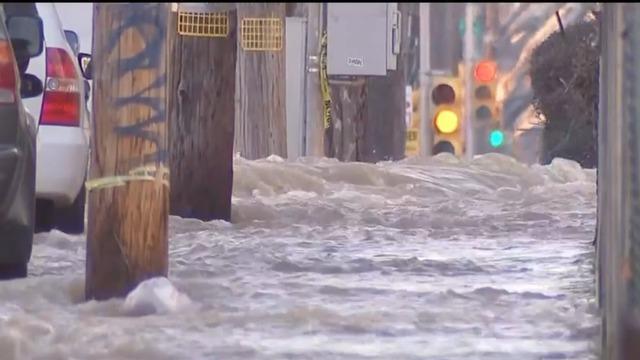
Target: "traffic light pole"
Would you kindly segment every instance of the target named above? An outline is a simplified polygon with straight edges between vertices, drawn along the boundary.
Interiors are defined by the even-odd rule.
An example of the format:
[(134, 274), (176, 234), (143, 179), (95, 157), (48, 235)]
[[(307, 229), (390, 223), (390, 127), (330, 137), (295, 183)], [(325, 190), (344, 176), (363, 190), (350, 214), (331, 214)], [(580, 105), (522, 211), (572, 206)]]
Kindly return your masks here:
[(431, 119), (428, 118), (431, 111), (429, 99), (431, 64), (431, 59), (430, 14), (430, 3), (420, 3), (420, 47), (420, 101), (420, 129), (419, 152), (420, 156), (429, 156), (432, 154), (433, 140), (433, 135), (431, 123)]
[(465, 154), (467, 159), (471, 160), (475, 154), (473, 114), (472, 108), (473, 104), (473, 74), (474, 38), (473, 31), (474, 3), (466, 3), (465, 12), (465, 26), (463, 51), (464, 67), (464, 115), (464, 129), (466, 148)]

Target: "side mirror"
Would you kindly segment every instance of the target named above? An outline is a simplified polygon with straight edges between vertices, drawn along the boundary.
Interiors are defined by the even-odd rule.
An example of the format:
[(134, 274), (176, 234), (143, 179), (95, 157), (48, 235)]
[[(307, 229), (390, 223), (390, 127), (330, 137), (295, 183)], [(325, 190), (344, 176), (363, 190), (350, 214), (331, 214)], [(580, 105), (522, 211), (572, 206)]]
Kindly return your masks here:
[(30, 98), (38, 96), (42, 94), (44, 90), (42, 81), (36, 76), (31, 74), (24, 74), (21, 79), (21, 86), (20, 91), (22, 99)]
[(15, 16), (9, 16), (6, 21), (6, 26), (16, 54), (16, 57), (20, 56), (35, 57), (42, 53), (44, 46), (43, 42), (44, 38), (43, 29), (43, 23), (41, 18), (37, 16), (29, 16), (17, 15)]
[(92, 58), (90, 54), (84, 53), (79, 53), (78, 55), (78, 59), (82, 73), (83, 77), (88, 80), (92, 80)]
[(64, 30), (65, 37), (71, 48), (74, 53), (74, 54), (78, 55), (80, 51), (80, 47), (79, 38), (78, 34), (74, 31), (70, 30)]

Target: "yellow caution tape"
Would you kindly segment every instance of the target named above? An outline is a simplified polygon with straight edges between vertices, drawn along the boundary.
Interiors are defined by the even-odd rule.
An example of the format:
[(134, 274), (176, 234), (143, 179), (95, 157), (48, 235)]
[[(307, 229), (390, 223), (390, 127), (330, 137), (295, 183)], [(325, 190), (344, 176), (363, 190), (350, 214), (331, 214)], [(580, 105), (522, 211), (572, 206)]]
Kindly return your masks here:
[(90, 180), (85, 183), (86, 191), (123, 186), (132, 181), (154, 181), (159, 182), (163, 185), (169, 187), (169, 182), (167, 176), (169, 172), (168, 168), (161, 166), (158, 168), (154, 165), (149, 165), (147, 166), (139, 167), (129, 171), (128, 175), (114, 176), (104, 177)]
[(327, 70), (327, 34), (328, 33), (324, 32), (321, 40), (320, 63), (320, 80), (321, 92), (323, 103), (323, 112), (324, 128), (327, 129), (330, 127), (332, 121), (331, 114), (331, 98)]

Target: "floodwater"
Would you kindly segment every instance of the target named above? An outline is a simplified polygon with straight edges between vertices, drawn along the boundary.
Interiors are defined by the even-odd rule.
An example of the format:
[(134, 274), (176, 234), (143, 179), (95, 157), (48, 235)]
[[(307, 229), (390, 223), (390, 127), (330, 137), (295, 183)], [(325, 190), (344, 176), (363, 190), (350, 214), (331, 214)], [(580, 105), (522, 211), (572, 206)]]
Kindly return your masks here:
[[(557, 160), (549, 166), (526, 166), (499, 155), (484, 155), (470, 163), (444, 155), (428, 160), (410, 159), (401, 163), (362, 164), (310, 158), (287, 163), (276, 157), (258, 161), (236, 159), (233, 223), (170, 219), (170, 283), (159, 283), (157, 293), (141, 291), (138, 299), (83, 302), (85, 239), (56, 232), (36, 236), (29, 279), (0, 283), (0, 359), (396, 359), (595, 359), (598, 325), (593, 287), (593, 236), (595, 225), (595, 171), (581, 169), (575, 162)], [(150, 315), (132, 310), (130, 303), (146, 299), (160, 311)]]

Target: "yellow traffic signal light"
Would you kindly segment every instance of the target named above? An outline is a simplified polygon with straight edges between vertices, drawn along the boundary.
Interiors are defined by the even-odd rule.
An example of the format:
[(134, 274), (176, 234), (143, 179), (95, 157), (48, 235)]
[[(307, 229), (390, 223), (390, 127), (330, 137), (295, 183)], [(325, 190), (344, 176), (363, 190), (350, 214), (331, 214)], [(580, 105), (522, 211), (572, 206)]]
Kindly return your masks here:
[(497, 63), (492, 60), (483, 60), (475, 63), (473, 74), (473, 98), (472, 102), (473, 106), (472, 110), (474, 126), (478, 134), (476, 148), (476, 153), (484, 153), (501, 148), (504, 144), (505, 135), (501, 127), (501, 122), (499, 118), (496, 100), (496, 94), (498, 78), (498, 70)]
[(458, 156), (463, 154), (464, 150), (464, 141), (462, 125), (463, 124), (462, 111), (462, 88), (460, 80), (454, 76), (432, 76), (431, 101), (433, 110), (431, 115), (433, 127), (434, 145), (432, 151), (434, 155), (441, 152), (451, 152)]
[(452, 134), (459, 129), (459, 120), (458, 115), (454, 112), (450, 110), (443, 110), (436, 114), (435, 120), (435, 124), (436, 128), (440, 133), (445, 134)]

